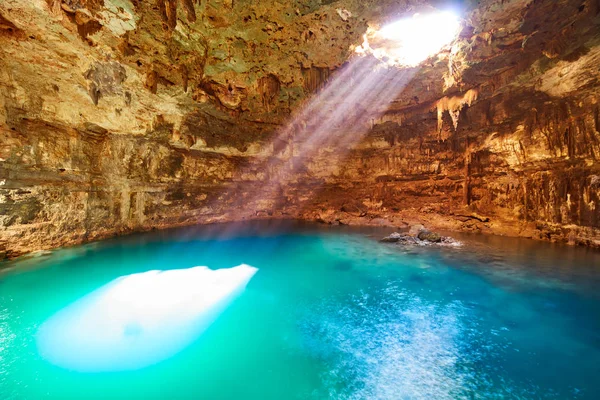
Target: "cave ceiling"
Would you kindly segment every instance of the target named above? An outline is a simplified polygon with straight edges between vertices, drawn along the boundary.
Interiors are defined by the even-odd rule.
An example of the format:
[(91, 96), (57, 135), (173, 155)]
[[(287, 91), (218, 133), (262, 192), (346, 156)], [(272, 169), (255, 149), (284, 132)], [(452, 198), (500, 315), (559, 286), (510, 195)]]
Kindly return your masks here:
[(162, 0), (154, 1), (116, 0), (6, 0), (0, 6), (0, 31), (4, 41), (12, 41), (0, 54), (5, 91), (24, 92), (13, 104), (6, 104), (8, 118), (19, 118), (20, 102), (33, 102), (41, 115), (60, 123), (94, 123), (113, 132), (144, 134), (158, 118), (174, 125), (176, 130), (185, 135), (187, 130), (211, 130), (213, 134), (227, 123), (246, 124), (250, 135), (261, 135), (282, 124), (354, 56), (354, 50), (369, 26), (379, 26), (399, 18), (435, 8), (453, 7), (462, 17), (460, 35), (454, 43), (416, 68), (413, 80), (385, 109), (391, 113), (434, 106), (440, 98), (460, 95), (472, 89), (477, 91), (479, 100), (505, 91), (529, 89), (551, 96), (567, 96), (583, 90), (596, 90), (598, 82), (598, 1), (544, 1), (522, 0), (466, 2), (420, 1), (231, 1)]

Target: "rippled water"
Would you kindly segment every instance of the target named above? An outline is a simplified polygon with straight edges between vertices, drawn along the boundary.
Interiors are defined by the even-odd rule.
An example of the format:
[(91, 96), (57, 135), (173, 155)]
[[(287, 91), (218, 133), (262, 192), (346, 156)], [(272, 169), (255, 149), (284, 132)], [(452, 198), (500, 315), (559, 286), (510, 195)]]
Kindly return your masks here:
[[(600, 252), (526, 240), (462, 235), (463, 248), (405, 248), (376, 242), (388, 231), (254, 223), (173, 230), (136, 235), (60, 250), (49, 255), (9, 262), (0, 276), (0, 399), (297, 399), (377, 399), (600, 398)], [(185, 269), (201, 265), (214, 269), (228, 268), (244, 263), (259, 269), (244, 288), (185, 348), (151, 365), (123, 371), (123, 360), (116, 359), (114, 371), (82, 372), (40, 355), (40, 327), (54, 316), (94, 292), (101, 293), (118, 278), (153, 270)], [(128, 325), (122, 330), (124, 338), (142, 346), (141, 327)], [(152, 283), (156, 296), (169, 296), (157, 280)], [(174, 336), (179, 330), (172, 326), (158, 333)], [(99, 353), (83, 348), (81, 358)], [(154, 341), (149, 352), (167, 344)], [(118, 315), (129, 312), (125, 306)]]

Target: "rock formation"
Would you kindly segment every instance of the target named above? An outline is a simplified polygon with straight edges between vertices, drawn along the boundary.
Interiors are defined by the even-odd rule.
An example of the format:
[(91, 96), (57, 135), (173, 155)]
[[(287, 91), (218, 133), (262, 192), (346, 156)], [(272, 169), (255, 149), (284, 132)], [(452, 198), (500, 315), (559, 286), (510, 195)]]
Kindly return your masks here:
[[(310, 152), (297, 151), (305, 146), (301, 132), (311, 130), (310, 107), (340, 113), (337, 101), (319, 97), (335, 79), (339, 88), (360, 84), (361, 76), (349, 74), (347, 80), (341, 79), (366, 31), (407, 15), (447, 4), (443, 1), (375, 0), (248, 1), (244, 0), (6, 0), (0, 3), (0, 252), (11, 257), (33, 250), (57, 247), (126, 232), (179, 225), (251, 218), (289, 217), (340, 223), (399, 225), (422, 222), (431, 227), (481, 231), (600, 246), (600, 68), (600, 0), (484, 0), (463, 2), (461, 32), (453, 44), (417, 67), (390, 67), (380, 74), (383, 84), (407, 73), (411, 81), (391, 99), (374, 107), (372, 99), (345, 109), (346, 120), (369, 129), (354, 141), (320, 143)], [(337, 124), (330, 137), (347, 134)]]
[(395, 232), (381, 239), (380, 242), (385, 243), (393, 243), (404, 246), (425, 246), (434, 245), (448, 247), (461, 247), (462, 243), (450, 237), (443, 236), (435, 232), (432, 232), (424, 228), (423, 225), (415, 225), (410, 228), (408, 232)]

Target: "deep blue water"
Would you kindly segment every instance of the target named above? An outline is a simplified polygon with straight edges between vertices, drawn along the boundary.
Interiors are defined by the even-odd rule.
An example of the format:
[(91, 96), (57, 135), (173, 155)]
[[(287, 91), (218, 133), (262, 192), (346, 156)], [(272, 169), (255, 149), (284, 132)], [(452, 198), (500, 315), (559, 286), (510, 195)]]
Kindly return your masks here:
[[(0, 399), (159, 399), (478, 399), (501, 398), (600, 399), (600, 253), (592, 250), (517, 239), (480, 236), (460, 236), (462, 248), (408, 248), (377, 242), (388, 230), (303, 225), (253, 223), (171, 230), (134, 235), (56, 251), (49, 255), (10, 262), (0, 277)], [(245, 263), (258, 269), (245, 285), (231, 284), (236, 275), (190, 274), (191, 266), (208, 266), (212, 271), (232, 267)], [(212, 286), (237, 287), (236, 292), (208, 314), (197, 310)], [(126, 346), (101, 349), (98, 343), (112, 327)], [(65, 334), (68, 327), (95, 323), (99, 323), (81, 335), (82, 346), (73, 347), (75, 333)], [(112, 350), (119, 354), (94, 372), (98, 359)], [(133, 346), (149, 353), (149, 360), (127, 353)], [(153, 313), (127, 307), (151, 302)], [(113, 305), (115, 285), (123, 289), (118, 307)], [(43, 327), (52, 326), (52, 342), (45, 339)], [(159, 331), (150, 340), (152, 322)], [(146, 274), (153, 269), (172, 273)], [(188, 275), (172, 274), (184, 268)], [(106, 300), (102, 309), (93, 305)]]

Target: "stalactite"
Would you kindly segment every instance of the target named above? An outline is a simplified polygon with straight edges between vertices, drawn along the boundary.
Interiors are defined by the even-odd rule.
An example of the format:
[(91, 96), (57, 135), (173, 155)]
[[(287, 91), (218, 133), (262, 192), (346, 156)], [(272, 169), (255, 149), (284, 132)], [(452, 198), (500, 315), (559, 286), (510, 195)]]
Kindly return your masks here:
[(194, 2), (193, 0), (180, 0), (180, 2), (189, 22), (195, 22), (196, 20), (196, 15), (195, 11)]
[(145, 87), (150, 90), (151, 93), (156, 94), (157, 90), (158, 80), (158, 74), (156, 71), (152, 70), (146, 74)]
[(597, 105), (594, 109), (594, 128), (597, 134), (600, 134), (600, 107), (598, 106)]
[(180, 67), (179, 68), (182, 76), (183, 88), (184, 92), (187, 92), (188, 87), (189, 75), (186, 65), (180, 65)]
[(465, 173), (463, 199), (464, 204), (468, 206), (471, 204), (471, 181), (472, 155), (472, 149), (469, 143), (468, 138), (465, 151), (464, 172)]
[(172, 31), (175, 29), (177, 22), (177, 0), (158, 0), (158, 6), (160, 15), (163, 22), (164, 27), (166, 31)]
[(309, 68), (302, 68), (302, 73), (304, 80), (304, 88), (307, 93), (313, 93), (319, 91), (326, 83), (330, 75), (330, 71), (329, 68), (323, 67), (318, 67), (312, 66)]
[(94, 105), (98, 105), (98, 102), (101, 96), (101, 92), (97, 86), (94, 82), (91, 82), (88, 88), (88, 92), (92, 101)]
[(452, 119), (454, 128), (457, 129), (461, 110), (462, 110), (464, 106), (470, 106), (477, 100), (478, 94), (477, 89), (470, 89), (461, 96), (443, 97), (436, 103), (438, 124), (438, 132), (441, 132), (443, 127), (443, 112), (448, 111)]
[(263, 106), (269, 111), (271, 110), (271, 106), (276, 98), (280, 94), (281, 85), (279, 79), (273, 73), (268, 75), (260, 78), (258, 82), (258, 87), (262, 102)]
[(403, 113), (394, 112), (390, 112), (382, 115), (376, 119), (374, 121), (374, 125), (379, 125), (383, 124), (387, 122), (393, 122), (397, 124), (401, 127), (405, 119), (405, 117)]

